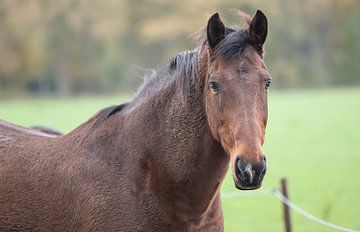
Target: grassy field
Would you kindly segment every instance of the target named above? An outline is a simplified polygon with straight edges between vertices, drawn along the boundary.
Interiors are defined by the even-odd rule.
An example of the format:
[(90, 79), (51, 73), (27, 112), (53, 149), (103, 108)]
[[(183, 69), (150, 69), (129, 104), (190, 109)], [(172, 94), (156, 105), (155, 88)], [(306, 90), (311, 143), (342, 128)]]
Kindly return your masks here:
[[(280, 177), (286, 177), (288, 181), (290, 198), (301, 207), (326, 220), (347, 227), (360, 230), (360, 89), (329, 89), (327, 90), (298, 90), (275, 92), (271, 92), (269, 98), (269, 122), (264, 150), (268, 159), (268, 171), (263, 184), (263, 189), (268, 189), (279, 186)], [(37, 125), (45, 125), (60, 129), (67, 132), (96, 113), (100, 109), (106, 106), (123, 102), (129, 99), (125, 97), (83, 97), (67, 99), (36, 99), (0, 101), (0, 118), (26, 126)], [(277, 199), (270, 195), (261, 195), (257, 196), (245, 196), (223, 199), (226, 231), (283, 231), (281, 204)], [(308, 220), (291, 211), (292, 220), (295, 231), (332, 231), (332, 230)], [(230, 192), (235, 191), (232, 181), (229, 176), (223, 185), (223, 192)]]

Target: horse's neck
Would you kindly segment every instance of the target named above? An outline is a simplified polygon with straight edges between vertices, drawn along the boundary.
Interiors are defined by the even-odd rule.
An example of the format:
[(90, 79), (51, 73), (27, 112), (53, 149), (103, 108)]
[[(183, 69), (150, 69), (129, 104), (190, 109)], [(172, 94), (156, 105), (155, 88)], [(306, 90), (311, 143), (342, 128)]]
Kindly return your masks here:
[[(143, 157), (139, 157), (142, 168), (142, 176), (149, 191), (158, 190), (165, 202), (170, 202), (175, 211), (186, 213), (195, 217), (205, 212), (217, 193), (228, 168), (228, 158), (219, 142), (215, 141), (211, 133), (206, 117), (203, 93), (204, 84), (190, 87), (190, 93), (184, 101), (183, 96), (173, 89), (160, 90), (158, 94), (154, 94), (153, 98), (147, 98), (151, 103), (142, 102), (146, 107), (138, 107), (138, 110), (129, 110), (129, 114), (126, 120), (129, 128), (125, 130), (130, 141), (134, 141), (135, 145), (142, 148)], [(170, 84), (169, 88), (175, 87)]]
[[(98, 157), (125, 169), (120, 171), (125, 174), (127, 179), (132, 180), (141, 196), (155, 193), (161, 200), (161, 205), (168, 210), (173, 211), (167, 213), (179, 214), (194, 218), (201, 216), (209, 207), (217, 193), (228, 168), (228, 158), (221, 146), (213, 137), (207, 122), (203, 95), (204, 89), (204, 81), (191, 84), (190, 91), (184, 98), (176, 88), (177, 84), (176, 78), (161, 89), (154, 88), (143, 96), (139, 97), (120, 112), (100, 124), (94, 129), (91, 121), (79, 127), (79, 132), (74, 133), (73, 139), (81, 141), (90, 152)], [(199, 73), (203, 76), (207, 73), (204, 67), (200, 67), (203, 71)], [(88, 133), (79, 133), (84, 129)], [(85, 135), (81, 138), (77, 134)], [(197, 78), (206, 78), (201, 76)]]
[(165, 149), (164, 153), (161, 148), (157, 155), (161, 156), (166, 155), (166, 158), (171, 160), (169, 167), (167, 185), (165, 195), (169, 197), (167, 202), (171, 202), (174, 211), (196, 218), (206, 212), (219, 190), (224, 177), (228, 168), (228, 157), (223, 150), (219, 142), (215, 141), (208, 126), (206, 116), (204, 111), (200, 105), (187, 107), (178, 107), (175, 105), (162, 125), (165, 130), (162, 137), (165, 137)]

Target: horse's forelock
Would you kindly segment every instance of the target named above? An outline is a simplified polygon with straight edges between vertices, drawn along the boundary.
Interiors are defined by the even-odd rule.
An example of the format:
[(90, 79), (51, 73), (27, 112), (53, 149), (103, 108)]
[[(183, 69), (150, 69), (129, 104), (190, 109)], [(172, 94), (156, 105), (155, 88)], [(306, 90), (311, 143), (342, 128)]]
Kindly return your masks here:
[(242, 28), (228, 34), (215, 48), (214, 56), (219, 56), (222, 58), (238, 58), (241, 54), (248, 43), (248, 38), (247, 34), (246, 29)]

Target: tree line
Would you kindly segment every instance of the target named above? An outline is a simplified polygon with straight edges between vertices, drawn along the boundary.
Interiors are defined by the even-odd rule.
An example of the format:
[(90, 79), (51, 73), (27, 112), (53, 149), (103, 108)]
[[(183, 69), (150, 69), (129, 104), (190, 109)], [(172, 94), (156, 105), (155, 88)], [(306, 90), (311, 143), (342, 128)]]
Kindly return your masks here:
[(269, 20), (269, 33), (266, 48), (266, 61), (274, 82), (275, 88), (350, 86), (360, 84), (360, 68), (359, 64), (360, 50), (359, 41), (360, 35), (360, 5), (358, 0), (309, 0), (299, 1), (271, 0), (267, 1), (253, 0), (236, 1), (204, 0), (195, 1), (129, 0), (64, 0), (55, 2), (46, 0), (2, 0), (0, 4), (0, 94), (16, 94), (20, 93), (51, 94), (65, 96), (83, 93), (117, 93), (121, 91), (133, 91), (141, 81), (146, 68), (156, 68), (167, 63), (177, 52), (195, 47), (191, 34), (203, 27), (212, 13), (218, 10), (223, 20), (231, 24), (244, 24), (241, 20), (231, 9), (240, 9), (252, 14), (259, 8), (266, 14)]

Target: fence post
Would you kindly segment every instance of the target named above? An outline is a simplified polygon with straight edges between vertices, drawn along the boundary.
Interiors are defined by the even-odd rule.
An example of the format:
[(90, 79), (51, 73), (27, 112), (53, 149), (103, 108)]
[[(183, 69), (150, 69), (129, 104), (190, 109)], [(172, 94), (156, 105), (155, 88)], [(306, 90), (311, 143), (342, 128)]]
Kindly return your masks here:
[[(285, 230), (286, 232), (290, 232), (292, 231), (291, 227), (291, 223), (290, 216), (289, 208), (284, 202), (283, 204), (283, 210), (284, 216)], [(281, 191), (284, 196), (288, 199), (289, 199), (287, 189), (287, 180), (284, 178), (282, 178), (281, 181)]]

